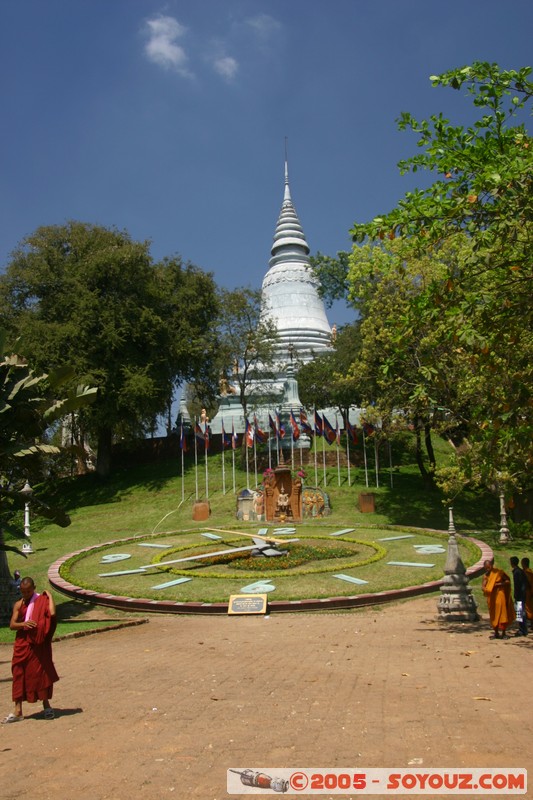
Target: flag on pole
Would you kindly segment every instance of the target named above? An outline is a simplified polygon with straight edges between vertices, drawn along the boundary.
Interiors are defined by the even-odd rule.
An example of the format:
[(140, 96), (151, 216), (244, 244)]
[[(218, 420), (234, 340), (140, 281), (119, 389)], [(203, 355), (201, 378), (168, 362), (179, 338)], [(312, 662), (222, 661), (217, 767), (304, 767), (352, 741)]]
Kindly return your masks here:
[(293, 441), (298, 440), (300, 436), (300, 432), (297, 421), (296, 421), (294, 413), (291, 408), (290, 417), (290, 422), (292, 430), (292, 437)]
[(254, 443), (254, 429), (247, 418), (245, 421), (245, 438), (247, 447), (249, 448), (253, 447)]
[(231, 442), (232, 450), (235, 451), (237, 447), (238, 435), (235, 431), (234, 428), (234, 423), (232, 420), (232, 425)]
[(258, 443), (263, 444), (268, 441), (268, 434), (261, 429), (258, 424), (257, 418), (254, 414), (254, 432), (255, 438)]
[(279, 411), (275, 411), (276, 421), (277, 435), (279, 439), (280, 439), (284, 438), (285, 434), (285, 429), (281, 422)]
[(205, 425), (204, 436), (205, 454), (209, 450), (209, 446), (210, 434), (208, 423), (206, 421)]
[(181, 424), (180, 429), (180, 448), (183, 453), (186, 453), (188, 449), (187, 444), (186, 436), (184, 431), (183, 424)]
[(198, 422), (196, 422), (195, 425), (195, 429), (194, 429), (196, 441), (199, 442), (205, 443), (205, 435), (203, 430)]
[(323, 435), (326, 440), (330, 445), (334, 443), (336, 439), (336, 434), (335, 430), (324, 414), (322, 418), (323, 426), (322, 424)]
[(338, 418), (336, 416), (336, 423), (335, 436), (337, 447), (339, 447), (341, 443), (341, 434), (339, 426)]
[(224, 427), (224, 423), (222, 419), (222, 440), (223, 448), (229, 447), (232, 443), (232, 435), (226, 432)]
[(347, 417), (346, 426), (346, 432), (350, 440), (354, 445), (358, 443), (357, 431), (355, 427), (351, 425)]
[(268, 418), (269, 420), (269, 427), (276, 437), (277, 439), (277, 429), (276, 424), (270, 413)]
[(318, 437), (323, 435), (323, 421), (319, 414), (315, 409), (314, 414), (314, 423), (315, 433)]
[(375, 427), (372, 424), (362, 420), (362, 424), (363, 430), (366, 436), (369, 437), (373, 435), (375, 431)]
[(307, 415), (305, 411), (302, 408), (300, 411), (300, 425), (303, 433), (309, 435), (313, 435), (313, 428), (309, 423)]

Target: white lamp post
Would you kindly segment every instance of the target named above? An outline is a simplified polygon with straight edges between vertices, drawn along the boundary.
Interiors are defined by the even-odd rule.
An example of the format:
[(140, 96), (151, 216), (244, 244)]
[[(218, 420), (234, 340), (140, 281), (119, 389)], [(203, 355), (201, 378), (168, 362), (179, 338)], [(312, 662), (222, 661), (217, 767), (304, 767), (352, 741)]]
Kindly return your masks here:
[(505, 504), (504, 494), (502, 492), (499, 497), (500, 501), (500, 515), (501, 519), (500, 526), (500, 533), (499, 542), (504, 544), (510, 541), (510, 534), (507, 522), (507, 518)]
[(22, 552), (29, 554), (33, 553), (30, 535), (30, 501), (33, 494), (33, 490), (27, 480), (24, 486), (20, 493), (23, 497), (25, 502), (24, 511), (24, 535), (26, 538), (22, 548)]

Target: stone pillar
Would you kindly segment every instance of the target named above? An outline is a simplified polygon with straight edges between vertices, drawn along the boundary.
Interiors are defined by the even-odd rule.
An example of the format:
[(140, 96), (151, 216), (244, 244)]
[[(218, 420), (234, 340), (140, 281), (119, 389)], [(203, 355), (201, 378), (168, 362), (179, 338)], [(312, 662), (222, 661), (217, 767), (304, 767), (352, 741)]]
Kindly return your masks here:
[(445, 574), (444, 582), (441, 586), (441, 594), (438, 605), (439, 620), (444, 622), (451, 621), (477, 621), (479, 617), (476, 604), (470, 588), (465, 567), (460, 556), (456, 536), (453, 532), (449, 537), (448, 543), (447, 558), (444, 570)]

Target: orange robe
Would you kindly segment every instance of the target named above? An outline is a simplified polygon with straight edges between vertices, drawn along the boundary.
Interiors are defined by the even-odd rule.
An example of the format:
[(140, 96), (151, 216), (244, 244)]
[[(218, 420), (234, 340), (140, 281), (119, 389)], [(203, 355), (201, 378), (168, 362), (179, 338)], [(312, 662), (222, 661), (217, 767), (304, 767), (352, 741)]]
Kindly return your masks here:
[(526, 590), (526, 601), (525, 606), (527, 619), (530, 621), (533, 621), (533, 571), (529, 568), (525, 568), (524, 571), (528, 582), (528, 586)]
[(511, 592), (511, 586), (510, 579), (504, 571), (494, 567), (489, 574), (485, 576), (483, 583), (483, 591), (487, 601), (491, 624), (494, 630), (505, 631), (508, 625), (512, 623), (516, 617)]
[[(16, 635), (12, 660), (12, 673), (13, 677), (12, 696), (15, 702), (24, 700), (32, 703), (38, 700), (51, 699), (53, 692), (53, 683), (59, 679), (52, 660), (52, 650), (51, 643), (56, 627), (56, 617), (50, 614), (48, 595), (40, 595), (35, 599), (32, 617), (38, 625), (33, 629), (19, 629)], [(22, 604), (17, 622), (22, 622), (25, 618), (27, 608)]]

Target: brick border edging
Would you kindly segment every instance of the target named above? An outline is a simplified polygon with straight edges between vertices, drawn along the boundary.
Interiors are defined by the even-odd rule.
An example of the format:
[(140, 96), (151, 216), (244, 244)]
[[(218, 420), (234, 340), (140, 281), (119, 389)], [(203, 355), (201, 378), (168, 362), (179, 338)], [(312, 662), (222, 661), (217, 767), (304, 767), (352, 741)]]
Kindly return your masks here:
[[(228, 603), (181, 602), (165, 600), (154, 600), (146, 598), (133, 598), (87, 590), (70, 583), (60, 576), (60, 567), (72, 557), (93, 551), (107, 545), (111, 546), (133, 541), (139, 537), (131, 537), (93, 546), (65, 555), (52, 564), (48, 571), (48, 578), (51, 586), (61, 593), (71, 598), (129, 612), (189, 614), (228, 614)], [(413, 597), (433, 592), (439, 589), (443, 582), (444, 578), (438, 580), (407, 587), (369, 594), (323, 598), (313, 598), (301, 600), (273, 600), (268, 602), (268, 612), (282, 612), (332, 610), (370, 606)], [(481, 551), (481, 556), (477, 563), (467, 569), (466, 574), (468, 578), (478, 577), (483, 571), (483, 561), (493, 559), (493, 550), (485, 543), (472, 537), (460, 536), (475, 544)]]
[[(52, 640), (53, 643), (66, 640), (84, 637), (90, 635), (113, 630), (118, 630), (123, 628), (135, 626), (148, 623), (150, 619), (144, 618), (143, 619), (129, 620), (114, 623), (112, 622), (108, 625), (97, 628), (93, 628), (86, 630), (75, 631), (71, 633), (66, 633), (58, 636), (54, 636)], [(0, 647), (4, 645), (12, 647), (14, 642), (0, 642)], [(90, 624), (90, 619), (87, 624)]]

